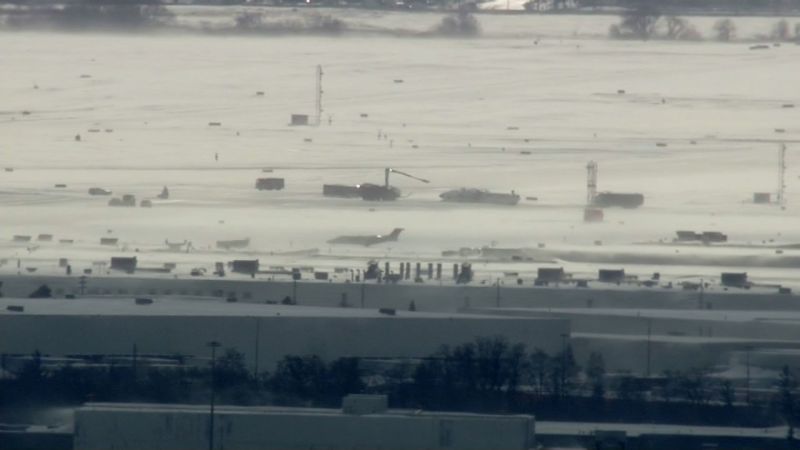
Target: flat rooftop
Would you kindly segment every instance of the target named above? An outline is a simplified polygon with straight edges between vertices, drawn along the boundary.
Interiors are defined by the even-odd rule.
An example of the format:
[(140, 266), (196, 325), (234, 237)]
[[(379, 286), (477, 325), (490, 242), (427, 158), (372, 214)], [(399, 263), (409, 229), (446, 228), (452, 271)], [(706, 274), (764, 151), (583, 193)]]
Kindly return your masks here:
[[(217, 405), (214, 411), (219, 414), (260, 415), (335, 416), (345, 415), (341, 409), (327, 408), (292, 407), (270, 406), (259, 406), (251, 407), (247, 406)], [(208, 414), (209, 409), (208, 405), (168, 404), (130, 403), (88, 403), (77, 410), (92, 411), (125, 412), (176, 412)], [(388, 409), (384, 412), (358, 415), (374, 417), (414, 417), (425, 416), (448, 417), (491, 419), (524, 418), (533, 418), (529, 415), (515, 414), (509, 415), (449, 412), (428, 411), (405, 409)]]
[(573, 315), (606, 316), (632, 318), (713, 321), (736, 322), (766, 322), (800, 324), (800, 311), (790, 310), (725, 310), (691, 309), (659, 309), (637, 308), (606, 308), (602, 307), (590, 308), (474, 308), (470, 310), (478, 313), (491, 314), (544, 316), (551, 315)]
[[(654, 424), (538, 421), (536, 421), (536, 434), (588, 435), (599, 430), (612, 430), (625, 431), (629, 437), (645, 434), (693, 435), (716, 436), (757, 437), (786, 438), (786, 427), (756, 428)], [(208, 414), (208, 405), (125, 403), (87, 403), (78, 410), (102, 412), (179, 412)], [(335, 416), (344, 414), (340, 409), (324, 408), (310, 408), (267, 406), (250, 407), (223, 405), (217, 405), (216, 412), (221, 414), (262, 415)], [(366, 415), (373, 417), (407, 417), (428, 416), (490, 419), (524, 418), (531, 417), (524, 415), (494, 415), (470, 413), (459, 413), (398, 409), (390, 409), (384, 412)]]
[[(347, 318), (422, 319), (440, 319), (457, 318), (461, 320), (489, 319), (500, 320), (554, 320), (554, 318), (500, 316), (487, 314), (474, 314), (419, 312), (396, 310), (394, 315), (381, 313), (376, 309), (365, 309), (350, 307), (329, 307), (229, 302), (223, 299), (180, 297), (163, 297), (153, 296), (153, 303), (141, 305), (136, 303), (133, 297), (85, 297), (73, 299), (55, 298), (0, 298), (0, 316), (21, 315), (96, 315), (119, 316), (186, 316), (265, 317), (302, 317)], [(12, 311), (7, 308), (12, 305), (25, 307), (23, 312)]]
[[(774, 345), (796, 347), (799, 345), (797, 341), (789, 340), (769, 339), (726, 337), (699, 336), (651, 335), (649, 339), (653, 343), (690, 345), (707, 344), (717, 344), (746, 345), (758, 343), (760, 345)], [(599, 340), (616, 341), (643, 342), (648, 341), (648, 337), (644, 334), (624, 334), (572, 332), (569, 336), (574, 339), (586, 339), (595, 341)]]
[(625, 431), (628, 436), (637, 436), (645, 434), (680, 435), (715, 436), (785, 438), (787, 433), (787, 427), (756, 428), (736, 427), (702, 426), (663, 424), (607, 423), (536, 421), (536, 434), (589, 435), (596, 431)]

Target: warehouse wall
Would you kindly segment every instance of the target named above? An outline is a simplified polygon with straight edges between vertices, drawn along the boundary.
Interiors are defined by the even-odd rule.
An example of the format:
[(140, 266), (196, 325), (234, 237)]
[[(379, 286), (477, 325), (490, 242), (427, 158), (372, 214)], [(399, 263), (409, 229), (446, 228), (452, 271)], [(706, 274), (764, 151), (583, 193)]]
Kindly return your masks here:
[(206, 343), (216, 339), (224, 348), (234, 348), (243, 353), (251, 367), (258, 361), (260, 369), (270, 369), (286, 354), (316, 354), (326, 360), (346, 356), (373, 357), (418, 357), (430, 355), (443, 344), (460, 344), (482, 336), (504, 335), (512, 343), (520, 342), (552, 353), (560, 349), (560, 334), (569, 332), (568, 321), (561, 319), (523, 319), (439, 317), (402, 318), (389, 316), (374, 318), (352, 317), (218, 317), (91, 315), (67, 315), (59, 316), (28, 315), (23, 314), (0, 314), (0, 353), (31, 353), (37, 350), (50, 355), (83, 354), (130, 354), (135, 343), (140, 354), (180, 354), (204, 357), (210, 355)]
[[(662, 288), (622, 289), (602, 283), (592, 283), (592, 289), (578, 289), (570, 285), (559, 287), (517, 287), (515, 283), (509, 283), (501, 288), (499, 305), (503, 307), (574, 307), (617, 308), (673, 308), (696, 309), (700, 302), (698, 292)], [(237, 296), (240, 301), (262, 303), (266, 301), (280, 301), (287, 296), (293, 296), (293, 284), (289, 281), (267, 281), (236, 275), (223, 278), (142, 278), (138, 275), (95, 276), (88, 277), (85, 293), (89, 295), (158, 295)], [(457, 285), (447, 282), (441, 287), (435, 280), (422, 284), (405, 283), (396, 285), (368, 283), (364, 285), (364, 306), (370, 308), (388, 307), (406, 310), (412, 300), (420, 311), (453, 311), (465, 307), (493, 307), (498, 304), (496, 287), (485, 285)], [(727, 292), (706, 290), (703, 295), (702, 306), (715, 309), (774, 310), (799, 310), (800, 304), (795, 295), (757, 293), (741, 290)], [(297, 283), (297, 296), (299, 304), (321, 306), (338, 306), (344, 292), (351, 306), (361, 306), (362, 285), (358, 283), (304, 281)], [(41, 284), (45, 283), (52, 288), (56, 296), (80, 292), (77, 276), (35, 276), (23, 275), (3, 278), (3, 294), (7, 297), (26, 297)]]
[[(227, 450), (324, 448), (329, 449), (433, 449), (441, 448), (462, 449), (530, 449), (534, 441), (533, 418), (529, 416), (502, 416), (415, 414), (344, 415), (335, 410), (316, 410), (315, 414), (299, 408), (291, 412), (270, 414), (219, 411), (215, 415), (215, 431), (214, 448), (223, 448)], [(208, 448), (208, 412), (197, 410), (167, 411), (156, 408), (136, 411), (79, 409), (76, 413), (75, 448), (81, 450), (105, 449), (138, 450), (169, 448)]]

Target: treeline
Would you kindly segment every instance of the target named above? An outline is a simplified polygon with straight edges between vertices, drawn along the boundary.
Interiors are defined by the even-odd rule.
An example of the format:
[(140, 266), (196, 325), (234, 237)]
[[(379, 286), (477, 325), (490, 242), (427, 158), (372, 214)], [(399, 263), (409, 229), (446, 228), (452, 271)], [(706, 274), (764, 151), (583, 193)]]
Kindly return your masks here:
[[(602, 355), (593, 352), (583, 368), (577, 364), (570, 345), (554, 356), (537, 349), (529, 351), (521, 344), (512, 345), (502, 338), (490, 337), (452, 347), (443, 347), (429, 357), (413, 361), (369, 360), (342, 358), (327, 362), (314, 355), (283, 357), (272, 373), (248, 371), (244, 355), (230, 348), (217, 359), (213, 370), (214, 388), (219, 403), (243, 405), (281, 405), (338, 407), (342, 396), (351, 393), (387, 394), (392, 407), (434, 410), (533, 414), (542, 420), (649, 422), (762, 427), (786, 423), (800, 425), (800, 405), (797, 382), (792, 371), (785, 367), (775, 382), (773, 394), (750, 398), (750, 392), (728, 380), (712, 378), (706, 371), (666, 372), (657, 376), (643, 377), (628, 373), (607, 373)], [(74, 405), (89, 401), (127, 402), (208, 403), (212, 376), (212, 368), (183, 366), (165, 368), (131, 365), (43, 367), (40, 355), (35, 354), (20, 370), (0, 381), (0, 407)]]
[(113, 1), (91, 0), (79, 0), (61, 4), (35, 3), (5, 10), (5, 26), (11, 28), (44, 28), (74, 30), (99, 29), (132, 30), (165, 26), (172, 22), (174, 15), (157, 0), (139, 0), (133, 1), (125, 0)]
[[(678, 40), (704, 40), (703, 36), (688, 19), (672, 15), (663, 15), (662, 10), (662, 5), (650, 0), (639, 0), (629, 6), (621, 16), (619, 23), (611, 26), (609, 30), (609, 37), (616, 39), (635, 39), (644, 40), (655, 39)], [(800, 20), (792, 25), (787, 19), (781, 19), (774, 24), (769, 33), (753, 37), (759, 39), (767, 39), (778, 42), (800, 42)], [(729, 18), (723, 18), (716, 21), (713, 27), (711, 38), (718, 41), (731, 41), (737, 39), (737, 28), (734, 21)]]
[[(326, 14), (322, 14), (313, 11), (305, 14), (287, 16), (279, 14), (271, 14), (267, 11), (261, 10), (243, 12), (235, 17), (233, 28), (221, 27), (213, 31), (224, 33), (234, 33), (268, 35), (275, 34), (341, 34), (347, 32), (364, 32), (365, 30), (354, 29), (347, 21)], [(380, 32), (374, 29), (368, 32), (372, 34), (386, 34), (410, 37), (430, 37), (434, 36), (453, 37), (472, 37), (480, 35), (481, 29), (479, 22), (468, 9), (462, 8), (455, 12), (442, 18), (440, 22), (427, 31), (416, 32), (408, 30), (389, 30)]]

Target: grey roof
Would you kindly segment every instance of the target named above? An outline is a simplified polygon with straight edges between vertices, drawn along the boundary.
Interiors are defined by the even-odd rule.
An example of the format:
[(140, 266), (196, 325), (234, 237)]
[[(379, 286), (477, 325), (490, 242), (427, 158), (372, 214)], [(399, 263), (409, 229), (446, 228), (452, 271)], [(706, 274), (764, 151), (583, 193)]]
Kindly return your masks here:
[[(90, 297), (92, 298), (57, 299), (0, 298), (0, 315), (91, 315), (144, 316), (212, 316), (243, 317), (276, 317), (280, 316), (297, 317), (351, 318), (422, 319), (437, 319), (456, 318), (465, 320), (484, 319), (490, 318), (496, 320), (553, 320), (548, 318), (504, 317), (485, 315), (451, 313), (413, 312), (402, 310), (396, 310), (394, 315), (384, 314), (375, 309), (346, 308), (247, 303), (241, 302), (229, 303), (222, 299), (179, 297), (147, 297), (154, 299), (152, 304), (142, 305), (136, 304), (133, 297)], [(8, 311), (7, 307), (13, 305), (25, 307), (23, 312)]]

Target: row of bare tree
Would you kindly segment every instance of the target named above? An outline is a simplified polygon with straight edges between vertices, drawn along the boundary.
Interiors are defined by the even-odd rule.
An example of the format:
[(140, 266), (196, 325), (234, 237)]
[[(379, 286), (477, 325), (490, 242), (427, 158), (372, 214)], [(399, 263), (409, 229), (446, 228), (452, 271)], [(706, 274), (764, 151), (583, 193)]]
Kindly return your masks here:
[[(674, 16), (663, 16), (656, 5), (651, 0), (641, 0), (622, 14), (620, 22), (611, 26), (609, 30), (609, 37), (616, 39), (632, 39), (643, 40), (658, 39), (699, 41), (703, 39), (702, 34), (685, 18)], [(773, 25), (771, 32), (762, 38), (783, 42), (794, 41), (800, 42), (800, 21), (793, 26), (785, 19), (781, 19)], [(714, 39), (723, 42), (735, 40), (737, 36), (737, 29), (735, 23), (729, 18), (722, 18), (713, 25)]]

